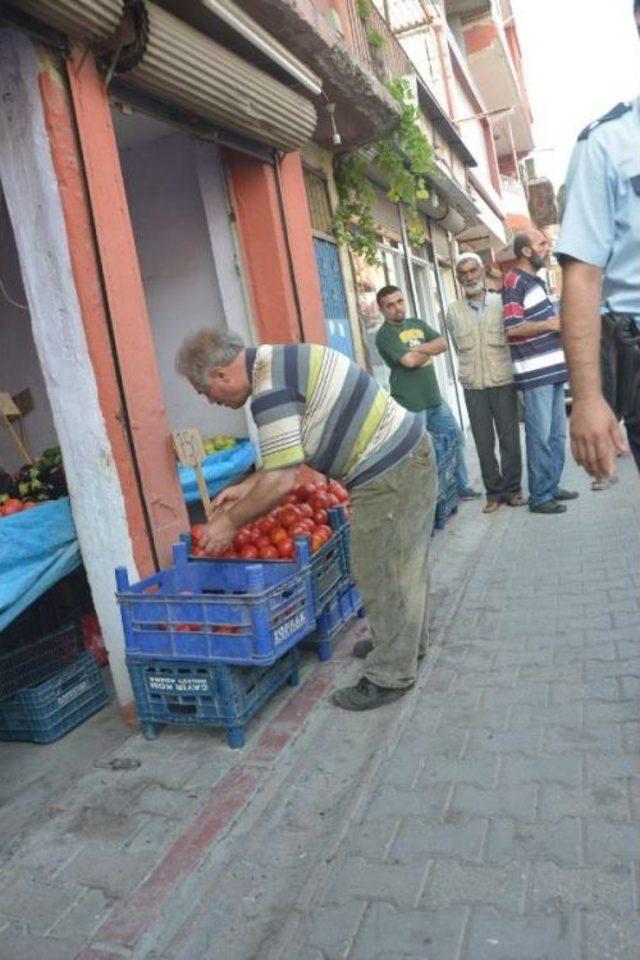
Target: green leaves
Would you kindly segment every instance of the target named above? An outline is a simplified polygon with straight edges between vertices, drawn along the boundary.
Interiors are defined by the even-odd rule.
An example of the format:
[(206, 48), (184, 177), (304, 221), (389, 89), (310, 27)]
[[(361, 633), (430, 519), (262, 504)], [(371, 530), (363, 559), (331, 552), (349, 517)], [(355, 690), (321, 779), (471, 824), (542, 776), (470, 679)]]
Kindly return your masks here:
[(425, 232), (419, 217), (417, 203), (429, 197), (428, 177), (433, 169), (433, 152), (430, 142), (420, 127), (420, 112), (412, 97), (411, 87), (406, 78), (394, 78), (387, 84), (391, 94), (401, 107), (401, 113), (396, 127), (388, 137), (374, 142), (372, 160), (368, 161), (356, 152), (336, 159), (334, 171), (339, 200), (333, 222), (334, 233), (339, 243), (344, 243), (374, 266), (378, 261), (376, 225), (372, 214), (375, 192), (366, 172), (370, 162), (381, 172), (389, 184), (386, 195), (391, 202), (405, 204), (408, 209), (408, 237), (412, 246), (421, 246), (425, 241)]

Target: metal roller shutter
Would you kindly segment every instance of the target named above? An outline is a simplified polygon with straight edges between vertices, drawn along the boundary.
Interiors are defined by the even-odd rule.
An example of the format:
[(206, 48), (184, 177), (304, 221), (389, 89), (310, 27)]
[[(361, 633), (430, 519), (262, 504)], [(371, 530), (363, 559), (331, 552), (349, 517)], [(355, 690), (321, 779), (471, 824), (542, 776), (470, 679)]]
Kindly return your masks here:
[(22, 11), (73, 38), (101, 44), (114, 34), (122, 19), (124, 8), (124, 0), (12, 0), (13, 6)]
[(309, 140), (316, 126), (316, 110), (311, 102), (152, 3), (145, 2), (142, 6), (148, 19), (146, 41), (141, 58), (131, 69), (120, 74), (121, 82), (189, 111), (222, 127), (283, 150), (296, 150)]

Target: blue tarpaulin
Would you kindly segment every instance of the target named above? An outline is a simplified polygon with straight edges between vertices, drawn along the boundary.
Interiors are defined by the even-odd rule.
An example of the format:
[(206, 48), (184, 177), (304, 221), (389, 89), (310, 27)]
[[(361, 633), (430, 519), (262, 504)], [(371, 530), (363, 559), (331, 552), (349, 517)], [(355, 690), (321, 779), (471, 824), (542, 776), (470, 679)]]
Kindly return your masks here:
[[(203, 461), (202, 466), (204, 476), (210, 496), (214, 496), (227, 486), (240, 479), (255, 465), (255, 453), (251, 441), (242, 439), (234, 447), (215, 453)], [(184, 498), (187, 503), (194, 502), (199, 499), (199, 494), (195, 470), (190, 467), (178, 466), (179, 477)]]
[(59, 580), (81, 565), (81, 557), (68, 497), (57, 500), (45, 502), (35, 508), (0, 519), (0, 631), (4, 628), (41, 595)]

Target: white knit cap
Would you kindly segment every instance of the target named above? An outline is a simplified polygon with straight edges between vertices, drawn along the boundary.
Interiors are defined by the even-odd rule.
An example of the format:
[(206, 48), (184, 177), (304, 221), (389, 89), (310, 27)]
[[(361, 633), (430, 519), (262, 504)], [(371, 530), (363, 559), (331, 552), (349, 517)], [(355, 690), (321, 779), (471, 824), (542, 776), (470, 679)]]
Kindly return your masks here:
[(481, 257), (476, 253), (471, 251), (467, 251), (462, 253), (457, 259), (455, 264), (456, 270), (463, 261), (470, 259), (476, 261), (480, 266), (484, 268), (484, 263)]

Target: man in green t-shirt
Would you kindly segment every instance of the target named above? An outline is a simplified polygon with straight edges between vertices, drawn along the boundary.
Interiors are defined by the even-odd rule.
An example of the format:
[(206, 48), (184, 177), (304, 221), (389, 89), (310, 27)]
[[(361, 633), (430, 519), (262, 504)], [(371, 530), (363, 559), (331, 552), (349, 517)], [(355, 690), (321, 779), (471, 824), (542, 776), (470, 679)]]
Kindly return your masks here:
[(482, 495), (470, 486), (464, 455), (464, 436), (451, 409), (441, 395), (434, 367), (433, 358), (447, 350), (446, 342), (438, 332), (417, 318), (407, 318), (404, 296), (398, 287), (389, 285), (380, 289), (377, 294), (378, 305), (384, 318), (384, 322), (376, 334), (376, 346), (383, 360), (390, 368), (390, 388), (393, 398), (410, 411), (423, 412), (427, 429), (434, 435), (446, 433), (455, 436), (457, 447), (456, 482), (460, 499), (477, 499)]

